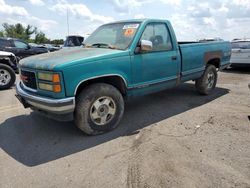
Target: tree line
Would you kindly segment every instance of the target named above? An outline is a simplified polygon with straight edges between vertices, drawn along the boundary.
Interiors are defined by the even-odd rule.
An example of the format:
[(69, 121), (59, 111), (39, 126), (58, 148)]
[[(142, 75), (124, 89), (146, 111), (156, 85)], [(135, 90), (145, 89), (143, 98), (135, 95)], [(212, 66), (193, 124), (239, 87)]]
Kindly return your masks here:
[[(30, 25), (24, 26), (20, 23), (14, 24), (3, 23), (2, 26), (3, 26), (3, 30), (0, 30), (0, 37), (8, 37), (21, 39), (27, 42), (28, 43), (45, 44), (51, 44), (60, 45), (64, 43), (64, 41), (63, 39), (59, 39), (51, 40), (41, 31), (38, 30), (37, 27), (32, 26)], [(31, 38), (32, 35), (36, 36), (33, 38)]]

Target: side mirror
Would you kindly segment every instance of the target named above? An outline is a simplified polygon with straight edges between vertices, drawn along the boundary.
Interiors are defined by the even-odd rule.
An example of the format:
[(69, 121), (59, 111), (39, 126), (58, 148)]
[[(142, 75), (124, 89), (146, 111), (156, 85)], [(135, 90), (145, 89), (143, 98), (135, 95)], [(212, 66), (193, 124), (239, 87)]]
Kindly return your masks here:
[(153, 47), (153, 43), (151, 41), (147, 40), (141, 40), (140, 43), (140, 51), (143, 52), (147, 52), (152, 51)]

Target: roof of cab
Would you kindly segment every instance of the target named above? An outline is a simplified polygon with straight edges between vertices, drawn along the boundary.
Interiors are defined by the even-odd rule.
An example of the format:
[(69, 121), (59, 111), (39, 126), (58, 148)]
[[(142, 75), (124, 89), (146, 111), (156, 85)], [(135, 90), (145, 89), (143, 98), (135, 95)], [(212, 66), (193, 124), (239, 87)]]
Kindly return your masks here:
[(122, 23), (127, 23), (136, 22), (140, 23), (145, 22), (170, 22), (168, 20), (160, 19), (145, 18), (143, 19), (136, 19), (122, 20), (109, 23), (106, 24)]

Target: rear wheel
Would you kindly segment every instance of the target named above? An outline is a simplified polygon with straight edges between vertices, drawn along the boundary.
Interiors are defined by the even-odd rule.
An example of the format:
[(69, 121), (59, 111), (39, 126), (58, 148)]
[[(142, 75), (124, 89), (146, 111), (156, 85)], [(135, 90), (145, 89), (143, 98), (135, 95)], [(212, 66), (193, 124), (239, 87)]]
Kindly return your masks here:
[(203, 74), (200, 78), (196, 80), (195, 84), (197, 91), (201, 94), (206, 95), (210, 94), (215, 87), (217, 82), (217, 74), (216, 67), (213, 65), (208, 65), (205, 70)]
[(15, 83), (16, 77), (14, 70), (10, 67), (6, 65), (2, 64), (0, 64), (0, 90), (4, 89), (8, 89), (9, 88)]
[(89, 86), (81, 92), (78, 96), (76, 100), (75, 119), (75, 123), (77, 127), (87, 134), (91, 135), (95, 135), (104, 133), (112, 130), (117, 127), (123, 115), (124, 109), (124, 103), (123, 98), (120, 92), (116, 88), (111, 85), (102, 83), (97, 83), (99, 84), (94, 84)]

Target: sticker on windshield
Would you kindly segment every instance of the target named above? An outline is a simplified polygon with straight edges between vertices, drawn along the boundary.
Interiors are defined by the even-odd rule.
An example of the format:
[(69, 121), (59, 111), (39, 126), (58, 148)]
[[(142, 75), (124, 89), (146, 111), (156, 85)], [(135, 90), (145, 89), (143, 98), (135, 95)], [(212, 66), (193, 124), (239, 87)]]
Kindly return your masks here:
[(135, 29), (128, 28), (130, 29), (126, 29), (124, 33), (124, 36), (129, 37), (133, 35), (135, 31)]
[(123, 29), (137, 29), (139, 26), (139, 24), (126, 24), (128, 25), (124, 25)]

